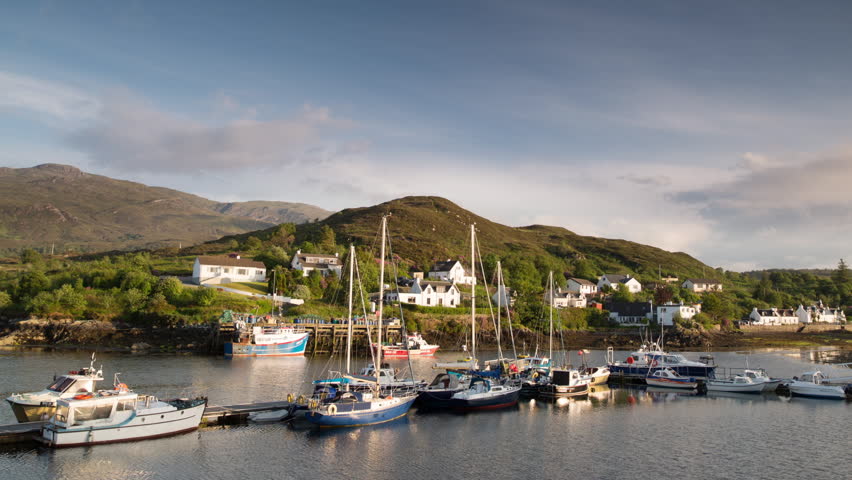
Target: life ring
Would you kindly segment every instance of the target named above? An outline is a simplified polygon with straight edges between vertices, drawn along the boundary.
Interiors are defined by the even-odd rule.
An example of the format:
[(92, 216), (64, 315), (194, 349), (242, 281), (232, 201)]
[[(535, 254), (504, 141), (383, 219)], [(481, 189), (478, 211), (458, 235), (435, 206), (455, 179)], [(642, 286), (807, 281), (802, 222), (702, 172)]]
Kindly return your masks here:
[(86, 392), (82, 393), (80, 393), (74, 396), (73, 399), (78, 400), (90, 399), (93, 398), (93, 394)]
[(327, 411), (329, 415), (334, 415), (337, 413), (337, 409), (336, 405), (332, 404), (331, 404), (327, 407)]
[(625, 362), (632, 365), (634, 362), (634, 360), (632, 356), (629, 356)]
[(119, 392), (125, 392), (129, 391), (129, 387), (124, 383), (119, 383), (116, 388)]
[(294, 403), (294, 395), (295, 394), (291, 393), (289, 395), (288, 393), (287, 399), (288, 403)]
[(656, 367), (658, 366), (658, 362), (655, 358), (655, 361), (654, 359), (651, 365), (652, 367)]

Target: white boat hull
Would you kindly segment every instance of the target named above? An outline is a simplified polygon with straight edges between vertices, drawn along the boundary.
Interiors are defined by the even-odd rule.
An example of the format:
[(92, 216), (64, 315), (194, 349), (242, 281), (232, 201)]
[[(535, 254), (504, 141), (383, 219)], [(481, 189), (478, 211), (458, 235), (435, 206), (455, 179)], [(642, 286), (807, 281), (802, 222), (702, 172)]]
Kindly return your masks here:
[(836, 386), (815, 384), (810, 382), (805, 382), (793, 381), (789, 386), (790, 391), (794, 395), (816, 398), (835, 399), (846, 399), (846, 394), (843, 387)]
[(760, 393), (764, 391), (767, 382), (751, 383), (736, 383), (728, 381), (717, 381), (711, 380), (706, 382), (707, 391), (712, 392), (724, 392), (747, 393)]
[(185, 409), (139, 414), (120, 424), (100, 427), (96, 425), (62, 428), (49, 423), (43, 427), (41, 435), (42, 442), (51, 447), (69, 447), (133, 441), (163, 437), (187, 432), (197, 429), (205, 408), (205, 403)]

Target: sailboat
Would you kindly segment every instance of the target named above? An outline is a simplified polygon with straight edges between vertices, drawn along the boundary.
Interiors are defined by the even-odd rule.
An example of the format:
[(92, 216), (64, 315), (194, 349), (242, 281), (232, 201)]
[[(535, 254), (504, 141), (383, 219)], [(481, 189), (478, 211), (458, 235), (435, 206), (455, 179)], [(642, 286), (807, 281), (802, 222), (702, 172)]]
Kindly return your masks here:
[[(538, 396), (541, 398), (552, 399), (566, 397), (581, 396), (589, 394), (590, 379), (581, 375), (577, 369), (567, 368), (560, 369), (550, 369), (549, 376), (542, 382), (538, 386)], [(553, 358), (553, 352), (552, 348), (553, 338), (553, 327), (554, 291), (553, 272), (549, 272), (549, 285), (550, 291), (549, 298), (550, 302), (549, 307), (550, 318), (549, 327), (549, 352), (550, 358)]]
[[(381, 368), (374, 368), (375, 379), (370, 390), (350, 391), (345, 383), (342, 390), (331, 392), (320, 401), (313, 400), (305, 417), (308, 421), (322, 427), (350, 427), (372, 425), (387, 422), (406, 415), (411, 406), (417, 398), (416, 391), (399, 389), (395, 391), (386, 392), (382, 391), (380, 381)], [(358, 378), (351, 376), (352, 302), (352, 292), (354, 280), (355, 256), (354, 246), (350, 247), (349, 315), (348, 319), (346, 371), (343, 376), (353, 380), (364, 381), (364, 377)], [(381, 345), (385, 263), (385, 247), (387, 231), (387, 216), (383, 216), (381, 227), (382, 236), (379, 290), (379, 303), (377, 312), (378, 338), (377, 343)], [(376, 349), (374, 365), (381, 365), (382, 355), (381, 349)]]
[[(448, 407), (455, 410), (472, 410), (493, 409), (507, 407), (517, 404), (520, 393), (520, 387), (510, 383), (506, 380), (501, 381), (497, 378), (493, 378), (485, 372), (476, 372), (472, 371), (470, 383), (465, 389), (453, 394), (447, 402)], [(471, 272), (473, 277), (471, 299), (471, 348), (472, 363), (476, 365), (476, 340), (475, 317), (476, 313), (475, 304), (476, 295), (475, 266), (476, 251), (475, 225), (471, 224)]]

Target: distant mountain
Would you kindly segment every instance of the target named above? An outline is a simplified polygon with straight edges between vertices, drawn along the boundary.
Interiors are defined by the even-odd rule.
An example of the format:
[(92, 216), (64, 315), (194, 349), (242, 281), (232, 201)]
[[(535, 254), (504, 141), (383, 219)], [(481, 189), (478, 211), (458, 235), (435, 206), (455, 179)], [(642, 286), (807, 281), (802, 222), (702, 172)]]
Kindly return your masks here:
[[(587, 276), (603, 273), (629, 273), (650, 280), (658, 279), (658, 272), (686, 277), (721, 278), (721, 273), (685, 253), (668, 251), (630, 241), (582, 236), (560, 227), (536, 225), (521, 227), (511, 227), (499, 224), (466, 210), (446, 199), (438, 197), (406, 197), (370, 207), (346, 209), (331, 215), (323, 221), (300, 225), (296, 233), (296, 244), (306, 241), (316, 242), (323, 225), (334, 229), (338, 246), (352, 242), (363, 245), (376, 245), (381, 215), (390, 213), (389, 226), (394, 254), (407, 261), (412, 268), (426, 270), (436, 261), (465, 258), (464, 263), (469, 262), (470, 223), (475, 221), (478, 241), (484, 254), (492, 253), (502, 258), (517, 254), (529, 259), (554, 260), (549, 266), (553, 268), (563, 267), (572, 272), (579, 270), (578, 265), (584, 262)], [(269, 239), (274, 229), (235, 236), (238, 241), (252, 235), (264, 240)]]
[(70, 165), (44, 164), (29, 168), (0, 168), (0, 250), (7, 252), (24, 247), (48, 248), (55, 243), (58, 252), (70, 250), (77, 252), (145, 248), (196, 244), (224, 236), (266, 228), (284, 222), (301, 223), (327, 217), (331, 213), (316, 206), (297, 203), (255, 201), (249, 202), (221, 203), (178, 191), (86, 173)]

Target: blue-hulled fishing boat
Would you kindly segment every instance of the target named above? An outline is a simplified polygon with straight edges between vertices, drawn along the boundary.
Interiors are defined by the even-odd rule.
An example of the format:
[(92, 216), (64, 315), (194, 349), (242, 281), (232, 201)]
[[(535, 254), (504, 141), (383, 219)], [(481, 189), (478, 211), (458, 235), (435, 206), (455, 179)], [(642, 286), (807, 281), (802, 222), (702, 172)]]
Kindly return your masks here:
[(248, 336), (241, 341), (233, 342), (225, 342), (224, 347), (224, 356), (303, 356), (308, 342), (309, 333), (303, 329), (291, 325), (286, 326), (253, 326)]

